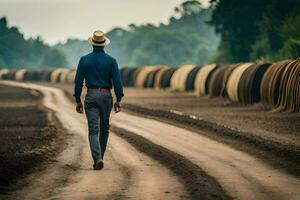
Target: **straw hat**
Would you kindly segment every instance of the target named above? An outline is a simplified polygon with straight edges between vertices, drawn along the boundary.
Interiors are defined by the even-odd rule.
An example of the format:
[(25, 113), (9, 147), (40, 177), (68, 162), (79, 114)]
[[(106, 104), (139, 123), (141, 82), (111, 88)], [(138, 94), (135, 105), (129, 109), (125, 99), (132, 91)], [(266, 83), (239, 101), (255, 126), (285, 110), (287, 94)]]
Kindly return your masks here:
[(88, 43), (94, 46), (98, 46), (103, 47), (109, 44), (110, 42), (110, 41), (102, 31), (98, 30), (96, 30), (93, 34), (93, 36), (88, 38)]

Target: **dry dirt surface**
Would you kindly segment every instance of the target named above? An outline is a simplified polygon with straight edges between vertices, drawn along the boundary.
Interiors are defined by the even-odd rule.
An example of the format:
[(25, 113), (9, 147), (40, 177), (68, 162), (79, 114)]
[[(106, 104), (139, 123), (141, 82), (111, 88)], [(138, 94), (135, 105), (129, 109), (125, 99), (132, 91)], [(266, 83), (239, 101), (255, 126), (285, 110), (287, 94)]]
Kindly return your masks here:
[(246, 151), (266, 160), (273, 165), (300, 177), (300, 113), (293, 113), (275, 112), (260, 104), (245, 106), (241, 106), (227, 102), (220, 98), (196, 97), (189, 93), (175, 93), (151, 90), (128, 88), (126, 90), (125, 108), (134, 113), (162, 119), (177, 125), (182, 125), (187, 128), (197, 131), (216, 140), (226, 143), (240, 150)]
[[(283, 199), (296, 200), (300, 199), (300, 179), (275, 168), (264, 161), (250, 154), (236, 149), (196, 132), (160, 121), (142, 117), (123, 112), (113, 115), (111, 122), (117, 135), (112, 134), (108, 154), (108, 163), (106, 169), (100, 173), (95, 172), (89, 169), (88, 147), (84, 134), (84, 122), (81, 116), (72, 114), (73, 106), (61, 90), (38, 85), (8, 82), (15, 85), (39, 89), (45, 96), (45, 105), (55, 111), (64, 121), (66, 127), (77, 136), (82, 145), (81, 149), (75, 142), (71, 147), (66, 149), (58, 163), (64, 164), (64, 169), (69, 169), (71, 176), (67, 177), (63, 183), (57, 184), (49, 184), (53, 178), (60, 179), (64, 175), (59, 173), (59, 167), (54, 168), (56, 173), (49, 177), (49, 173), (45, 172), (43, 177), (49, 179), (47, 186), (38, 185), (42, 191), (33, 190), (38, 182), (34, 180), (32, 186), (18, 193), (31, 199), (40, 195), (45, 198), (50, 197), (60, 199), (74, 199), (74, 197), (81, 199), (128, 199), (168, 199), (169, 195), (173, 195), (171, 199), (189, 198), (194, 199), (233, 199), (250, 200)], [(206, 192), (213, 191), (209, 194), (197, 197), (192, 196), (196, 192), (192, 189), (186, 189), (187, 184), (181, 179), (192, 177), (187, 175), (183, 177), (173, 176), (188, 172), (194, 173), (198, 171), (195, 176), (204, 173), (203, 178), (204, 182), (198, 189), (207, 188)], [(144, 165), (132, 164), (145, 159), (157, 164), (150, 164), (151, 169), (146, 170)], [(161, 148), (162, 158), (168, 151), (172, 152), (168, 158), (169, 162), (157, 158), (160, 153), (152, 149)], [(190, 170), (182, 170), (174, 169), (174, 165), (170, 166), (178, 154), (178, 168), (185, 166)], [(120, 136), (136, 147), (134, 148), (117, 136)], [(138, 153), (145, 157), (141, 159), (135, 159)], [(169, 189), (165, 192), (160, 191), (163, 186)], [(192, 182), (198, 178), (195, 178), (185, 182)], [(78, 154), (76, 152), (72, 147), (79, 149)], [(155, 157), (156, 159), (151, 159), (148, 155)], [(106, 180), (105, 184), (98, 180)], [(187, 162), (182, 164), (179, 162)]]
[(279, 170), (267, 164), (262, 160), (224, 144), (213, 140), (207, 137), (183, 128), (161, 122), (156, 120), (139, 117), (124, 112), (113, 116), (112, 121), (112, 125), (130, 132), (139, 135), (156, 144), (164, 147), (188, 159), (200, 167), (211, 176), (215, 177), (225, 191), (234, 199), (252, 200), (281, 199), (300, 199), (300, 179)]
[[(137, 115), (158, 120), (188, 129), (234, 147), (236, 149), (248, 152), (257, 157), (264, 160), (275, 167), (284, 170), (288, 173), (300, 177), (300, 113), (295, 113), (275, 112), (260, 103), (254, 105), (242, 106), (230, 103), (220, 98), (197, 97), (190, 93), (174, 93), (167, 91), (159, 91), (151, 89), (125, 88), (125, 97), (123, 103), (125, 111)], [(62, 88), (72, 100), (73, 87), (69, 85), (53, 85), (56, 87)]]
[(26, 183), (17, 183), (17, 181), (28, 173), (36, 171), (44, 161), (50, 162), (51, 158), (57, 151), (56, 147), (60, 142), (57, 141), (58, 137), (58, 130), (55, 125), (54, 127), (52, 115), (42, 107), (41, 104), (42, 95), (36, 91), (13, 87), (0, 85), (0, 162), (0, 199), (12, 190)]
[[(10, 82), (5, 81), (1, 83), (15, 86), (33, 89), (40, 91), (44, 95), (43, 105), (54, 112), (64, 127), (71, 135), (63, 151), (55, 158), (56, 162), (50, 165), (42, 172), (33, 174), (29, 179), (30, 184), (12, 194), (8, 199), (110, 199), (108, 200), (118, 199), (200, 199), (195, 197), (191, 197), (179, 179), (173, 172), (156, 160), (141, 152), (115, 134), (111, 133), (110, 142), (105, 160), (105, 168), (101, 171), (96, 171), (92, 170), (92, 161), (87, 139), (87, 128), (84, 116), (76, 113), (74, 106), (61, 90), (38, 85)], [(215, 194), (217, 195), (206, 199), (216, 199), (216, 197), (224, 195)], [(227, 198), (218, 198), (222, 200)]]
[(231, 104), (220, 98), (196, 97), (192, 94), (184, 93), (175, 93), (151, 90), (149, 89), (140, 89), (128, 88), (125, 90), (126, 96), (125, 102), (128, 104), (136, 105), (148, 108), (160, 110), (173, 110), (182, 112), (189, 115), (194, 115), (211, 122), (227, 125), (237, 129), (269, 140), (298, 145), (300, 145), (300, 113), (286, 113), (272, 112), (267, 108), (260, 104), (245, 106), (240, 106), (236, 104)]

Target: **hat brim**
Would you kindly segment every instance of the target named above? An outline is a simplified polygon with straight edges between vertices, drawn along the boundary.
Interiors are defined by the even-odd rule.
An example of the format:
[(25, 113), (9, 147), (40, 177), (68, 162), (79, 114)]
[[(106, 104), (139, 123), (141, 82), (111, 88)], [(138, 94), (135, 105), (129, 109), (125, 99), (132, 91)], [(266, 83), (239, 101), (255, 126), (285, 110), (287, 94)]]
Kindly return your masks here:
[(97, 46), (102, 47), (107, 46), (110, 42), (109, 38), (105, 37), (105, 42), (101, 44), (100, 44), (93, 42), (92, 37), (89, 37), (87, 41), (88, 43), (94, 46)]

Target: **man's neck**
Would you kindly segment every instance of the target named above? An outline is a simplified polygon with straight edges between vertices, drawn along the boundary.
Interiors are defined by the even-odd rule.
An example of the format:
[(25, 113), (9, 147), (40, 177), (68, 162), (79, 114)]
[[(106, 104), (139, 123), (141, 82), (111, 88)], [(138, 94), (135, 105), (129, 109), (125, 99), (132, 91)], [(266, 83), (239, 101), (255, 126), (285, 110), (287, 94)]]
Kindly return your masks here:
[(104, 52), (104, 48), (102, 47), (93, 47), (93, 52), (97, 52), (101, 51)]

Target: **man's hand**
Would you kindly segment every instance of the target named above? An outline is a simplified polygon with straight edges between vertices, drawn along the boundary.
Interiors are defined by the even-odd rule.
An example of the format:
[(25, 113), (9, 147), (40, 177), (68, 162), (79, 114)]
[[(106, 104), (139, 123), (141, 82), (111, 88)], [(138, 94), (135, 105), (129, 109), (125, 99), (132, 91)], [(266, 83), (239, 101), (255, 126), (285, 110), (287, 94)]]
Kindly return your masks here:
[(81, 114), (83, 114), (83, 106), (81, 102), (77, 103), (76, 107), (76, 111)]
[(114, 108), (115, 113), (117, 113), (121, 111), (121, 107), (122, 107), (120, 102), (117, 101), (116, 103), (115, 101)]

